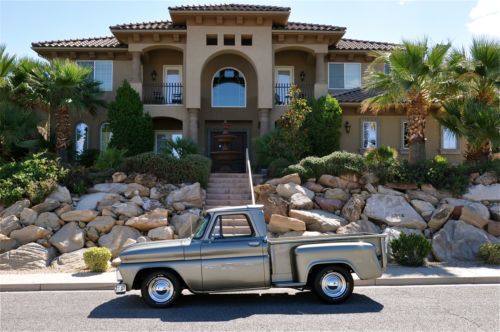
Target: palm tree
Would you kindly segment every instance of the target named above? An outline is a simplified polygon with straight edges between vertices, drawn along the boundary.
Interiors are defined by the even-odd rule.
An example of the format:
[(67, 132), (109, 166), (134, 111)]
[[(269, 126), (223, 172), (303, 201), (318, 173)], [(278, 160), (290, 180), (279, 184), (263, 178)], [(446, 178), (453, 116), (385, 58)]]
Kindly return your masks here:
[[(424, 131), (426, 123), (426, 118), (432, 106), (443, 98), (443, 84), (441, 84), (443, 77), (443, 64), (451, 44), (437, 44), (429, 47), (427, 39), (418, 42), (403, 41), (402, 45), (389, 54), (379, 52), (370, 70), (366, 84), (365, 89), (370, 90), (381, 91), (379, 95), (366, 99), (362, 105), (362, 112), (371, 111), (377, 113), (381, 111), (394, 109), (406, 111), (408, 119), (409, 151), (409, 163), (415, 163), (425, 160), (425, 136)], [(381, 63), (388, 64), (391, 70), (387, 73), (374, 70), (376, 64)]]
[(491, 153), (493, 147), (500, 147), (500, 100), (499, 96), (500, 78), (500, 42), (483, 38), (474, 39), (468, 53), (464, 49), (452, 51), (448, 59), (447, 73), (451, 84), (455, 86), (459, 92), (457, 98), (444, 103), (442, 111), (436, 116), (441, 125), (445, 126), (457, 135), (467, 139), (467, 150), (465, 154), (466, 159), (470, 160), (487, 159)]
[(56, 151), (63, 162), (68, 160), (67, 150), (71, 141), (71, 129), (70, 112), (86, 110), (92, 114), (95, 114), (98, 108), (106, 105), (101, 96), (100, 82), (95, 81), (89, 78), (91, 72), (90, 69), (78, 66), (77, 64), (68, 60), (55, 59), (48, 63), (44, 64), (40, 64), (32, 69), (30, 76), (30, 83), (36, 100), (47, 108), (50, 112), (55, 114), (55, 131), (56, 141), (55, 143)]
[(0, 45), (0, 98), (4, 101), (7, 95), (9, 88), (9, 77), (13, 70), (15, 65), (16, 60), (14, 56), (9, 55), (6, 51), (6, 46), (1, 44)]

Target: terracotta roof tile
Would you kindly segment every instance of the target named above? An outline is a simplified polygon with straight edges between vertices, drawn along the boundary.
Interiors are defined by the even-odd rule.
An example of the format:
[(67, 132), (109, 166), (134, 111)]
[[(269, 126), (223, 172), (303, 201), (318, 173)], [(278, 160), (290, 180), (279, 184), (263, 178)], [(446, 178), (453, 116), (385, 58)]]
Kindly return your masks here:
[(356, 89), (336, 90), (330, 90), (329, 93), (333, 96), (340, 102), (361, 102), (364, 100), (377, 95), (380, 94), (378, 91), (372, 90), (364, 90), (361, 88), (354, 88)]
[(110, 27), (111, 30), (184, 30), (186, 26), (182, 25), (175, 25), (170, 21), (152, 21), (150, 22), (132, 23), (128, 23), (111, 26)]
[(42, 47), (65, 48), (128, 48), (125, 44), (120, 43), (115, 37), (97, 37), (95, 38), (73, 39), (51, 41), (33, 42), (32, 47)]
[(305, 23), (295, 22), (289, 22), (284, 26), (273, 26), (273, 30), (297, 31), (345, 31), (346, 29), (345, 27), (341, 27), (337, 26), (320, 24)]
[(336, 45), (330, 46), (329, 50), (374, 50), (389, 51), (393, 49), (398, 46), (398, 44), (383, 42), (370, 41), (362, 40), (348, 39), (342, 38)]
[(269, 11), (278, 12), (289, 12), (291, 7), (285, 7), (262, 5), (240, 4), (221, 4), (219, 5), (192, 5), (169, 7), (168, 9), (171, 11), (260, 11), (264, 11), (271, 12)]

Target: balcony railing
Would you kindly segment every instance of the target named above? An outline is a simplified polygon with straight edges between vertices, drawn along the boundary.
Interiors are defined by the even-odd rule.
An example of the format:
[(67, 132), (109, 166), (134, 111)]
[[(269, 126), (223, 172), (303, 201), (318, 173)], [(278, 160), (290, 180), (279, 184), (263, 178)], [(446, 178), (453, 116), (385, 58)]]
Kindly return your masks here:
[(183, 85), (180, 83), (160, 83), (156, 84), (145, 84), (143, 87), (143, 100), (144, 104), (171, 105), (179, 105), (183, 104)]
[[(291, 98), (289, 95), (289, 89), (295, 84), (289, 83), (275, 83), (275, 105), (290, 105)], [(297, 85), (301, 92), (300, 97), (305, 99), (309, 99), (314, 97), (314, 84), (297, 84)]]

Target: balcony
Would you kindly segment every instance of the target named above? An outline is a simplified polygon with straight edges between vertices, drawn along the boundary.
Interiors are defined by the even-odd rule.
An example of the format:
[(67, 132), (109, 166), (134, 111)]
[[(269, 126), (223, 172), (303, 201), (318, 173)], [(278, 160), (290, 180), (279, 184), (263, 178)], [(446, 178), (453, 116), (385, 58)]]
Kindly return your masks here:
[(143, 86), (143, 104), (162, 105), (183, 105), (183, 85), (180, 83), (162, 83), (152, 84), (150, 83)]
[[(274, 90), (275, 101), (275, 105), (280, 106), (285, 106), (290, 104), (291, 98), (289, 94), (289, 89), (295, 84), (289, 83), (276, 83)], [(308, 99), (314, 98), (314, 84), (297, 84), (297, 87), (301, 90), (300, 96), (301, 98)]]

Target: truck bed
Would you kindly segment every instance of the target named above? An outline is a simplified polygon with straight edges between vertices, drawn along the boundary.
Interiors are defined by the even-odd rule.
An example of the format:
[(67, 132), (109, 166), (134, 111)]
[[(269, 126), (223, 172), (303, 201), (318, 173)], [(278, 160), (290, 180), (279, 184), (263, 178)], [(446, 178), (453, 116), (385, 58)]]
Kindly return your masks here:
[(338, 243), (347, 242), (352, 243), (361, 242), (370, 244), (375, 247), (376, 254), (379, 259), (382, 269), (386, 269), (386, 253), (385, 235), (368, 233), (360, 233), (356, 234), (336, 234), (320, 236), (302, 237), (292, 237), (272, 238), (268, 239), (269, 249), (269, 253), (271, 257), (271, 282), (275, 285), (293, 285), (297, 279), (297, 269), (295, 265), (294, 253), (296, 248), (303, 245), (308, 245), (326, 243)]

